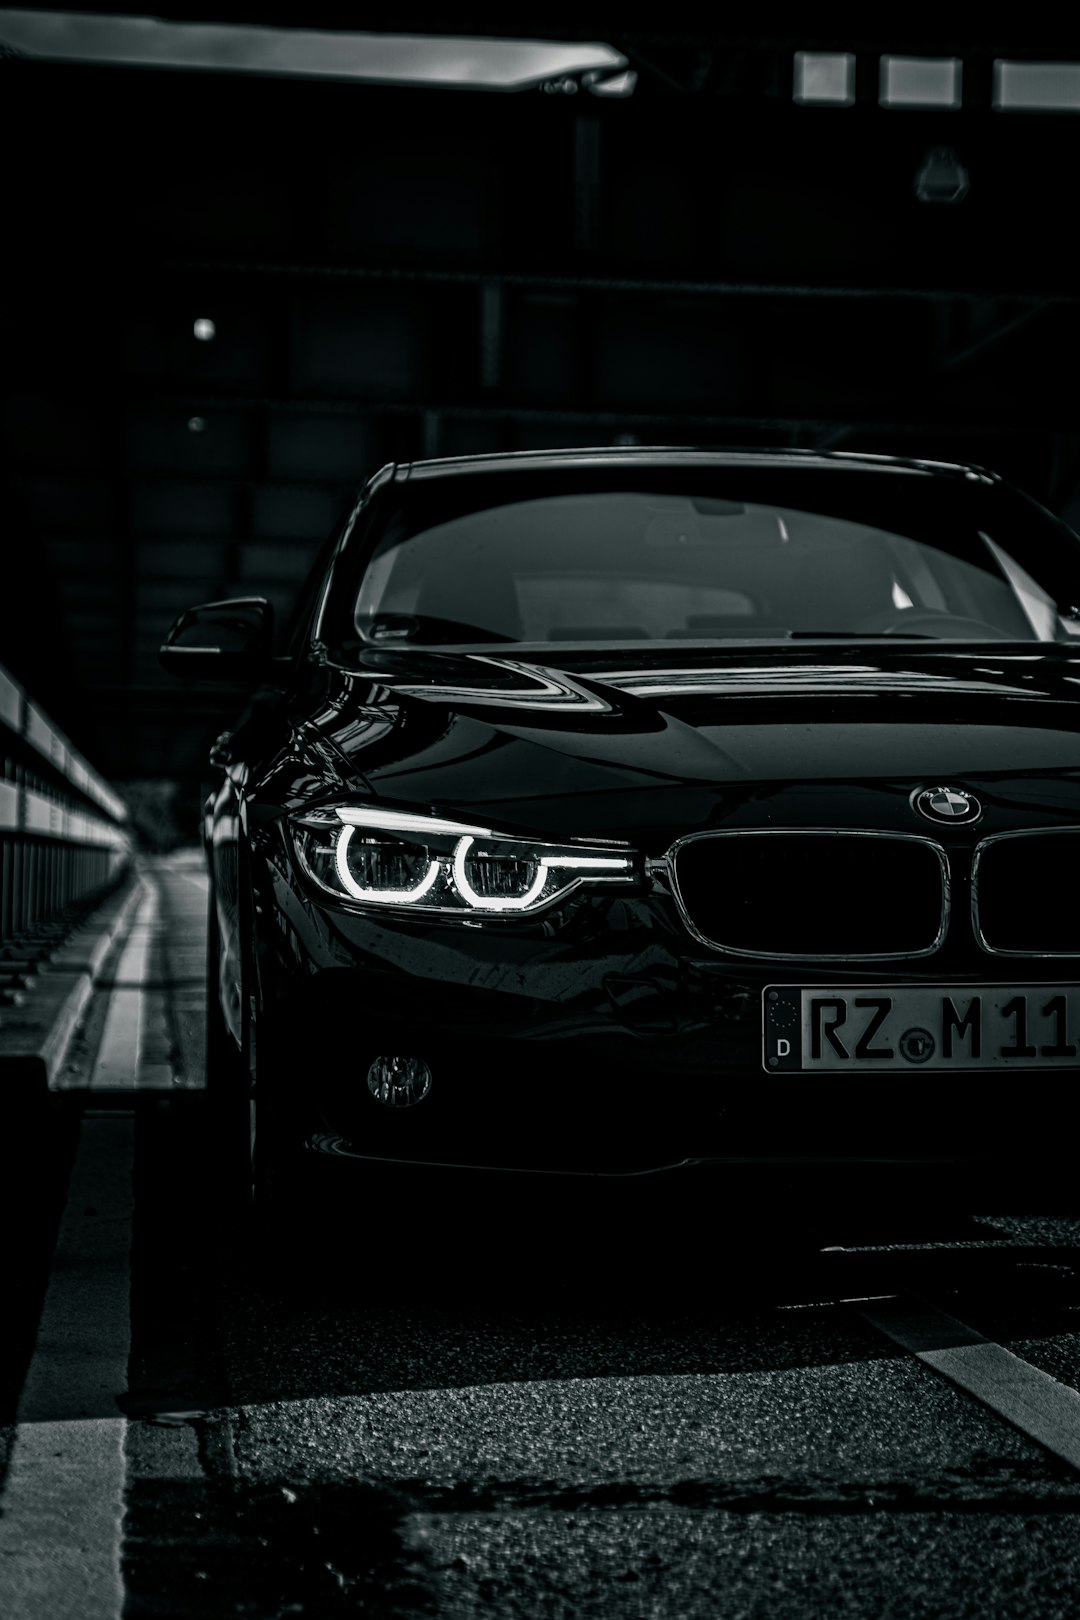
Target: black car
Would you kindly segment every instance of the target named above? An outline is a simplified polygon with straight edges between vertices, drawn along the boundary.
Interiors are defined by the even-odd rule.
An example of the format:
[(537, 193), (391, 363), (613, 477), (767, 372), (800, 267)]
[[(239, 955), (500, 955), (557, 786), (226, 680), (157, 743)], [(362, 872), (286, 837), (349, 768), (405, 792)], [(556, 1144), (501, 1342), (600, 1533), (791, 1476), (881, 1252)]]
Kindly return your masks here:
[(1080, 922), (1073, 894), (1080, 853), (1080, 541), (1057, 518), (994, 474), (969, 466), (848, 454), (602, 448), (389, 465), (370, 480), (312, 577), (283, 652), (262, 599), (210, 603), (181, 616), (161, 653), (165, 667), (188, 678), (247, 680), (254, 696), (213, 755), (224, 771), (205, 818), (213, 894), (210, 981), (215, 1086), (246, 1133), (250, 1094), (256, 1205), (273, 1221), (336, 1159), (521, 1170), (623, 1177), (712, 1161), (959, 1159), (1015, 1148), (1026, 1121), (1037, 1140), (1061, 1094), (1075, 1086), (1080, 1040)]

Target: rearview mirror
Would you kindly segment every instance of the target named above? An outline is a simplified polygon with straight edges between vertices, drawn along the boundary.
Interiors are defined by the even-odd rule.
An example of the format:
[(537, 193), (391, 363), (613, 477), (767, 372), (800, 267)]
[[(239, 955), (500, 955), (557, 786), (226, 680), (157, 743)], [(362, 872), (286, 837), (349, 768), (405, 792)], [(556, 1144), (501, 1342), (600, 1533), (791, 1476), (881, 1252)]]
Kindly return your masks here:
[(273, 608), (265, 598), (247, 597), (201, 604), (184, 611), (173, 624), (159, 650), (159, 662), (168, 673), (190, 679), (227, 682), (258, 683), (266, 673), (273, 649)]

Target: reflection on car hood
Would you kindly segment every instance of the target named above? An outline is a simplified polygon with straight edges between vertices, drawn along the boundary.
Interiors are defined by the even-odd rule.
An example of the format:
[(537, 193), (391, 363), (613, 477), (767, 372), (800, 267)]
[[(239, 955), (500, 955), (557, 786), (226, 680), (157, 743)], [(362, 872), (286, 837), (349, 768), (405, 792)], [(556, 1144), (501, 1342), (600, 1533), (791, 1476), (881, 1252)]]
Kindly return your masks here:
[[(1080, 770), (1080, 659), (1067, 648), (1009, 644), (1000, 651), (831, 644), (810, 650), (788, 648), (576, 650), (552, 658), (524, 648), (467, 653), (398, 649), (367, 652), (353, 670), (333, 670), (329, 703), (314, 723), (367, 790), (394, 802), (466, 808), (495, 821), (567, 833), (624, 835), (629, 827), (713, 824), (721, 799), (728, 810), (769, 785), (894, 784), (906, 807), (907, 783), (935, 781), (962, 783), (1054, 772), (1037, 790), (1071, 799)], [(596, 796), (587, 812), (581, 796)]]
[(621, 695), (658, 699), (697, 693), (722, 697), (737, 693), (799, 691), (850, 692), (875, 688), (884, 692), (917, 691), (992, 693), (1024, 697), (1035, 695), (1066, 697), (1080, 682), (1080, 650), (1034, 643), (1009, 644), (1007, 651), (911, 646), (885, 648), (875, 644), (822, 643), (813, 649), (767, 646), (682, 651), (676, 656), (671, 648), (625, 651), (604, 648), (566, 653), (558, 658), (530, 656), (526, 652), (449, 652), (399, 649), (365, 653), (358, 668), (393, 692), (418, 694), (430, 700), (492, 702), (519, 707), (603, 707)]

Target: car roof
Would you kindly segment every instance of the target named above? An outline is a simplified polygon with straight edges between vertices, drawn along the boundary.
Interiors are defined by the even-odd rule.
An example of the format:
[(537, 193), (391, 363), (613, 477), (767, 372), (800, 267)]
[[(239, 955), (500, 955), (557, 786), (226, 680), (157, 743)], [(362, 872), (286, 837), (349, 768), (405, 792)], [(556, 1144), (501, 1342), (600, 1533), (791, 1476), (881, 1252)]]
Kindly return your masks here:
[(398, 464), (395, 477), (400, 481), (444, 477), (477, 472), (503, 472), (517, 468), (552, 470), (603, 464), (631, 467), (670, 466), (723, 466), (757, 468), (790, 466), (827, 468), (876, 469), (944, 477), (976, 479), (980, 482), (1000, 482), (999, 476), (977, 465), (866, 453), (804, 449), (722, 449), (687, 446), (602, 446), (496, 453), (422, 460)]

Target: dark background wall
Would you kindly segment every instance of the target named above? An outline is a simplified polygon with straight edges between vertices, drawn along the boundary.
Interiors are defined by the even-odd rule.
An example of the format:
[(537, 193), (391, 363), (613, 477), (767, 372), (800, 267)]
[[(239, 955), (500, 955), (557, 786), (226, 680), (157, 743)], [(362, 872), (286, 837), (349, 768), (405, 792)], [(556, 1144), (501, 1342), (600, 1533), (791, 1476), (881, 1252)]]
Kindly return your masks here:
[[(611, 442), (831, 446), (983, 462), (1009, 474), (1057, 510), (1075, 517), (1080, 441), (1076, 382), (1080, 307), (1070, 216), (1080, 137), (1076, 115), (996, 112), (989, 104), (994, 43), (967, 47), (964, 107), (931, 113), (878, 105), (877, 58), (890, 41), (859, 44), (859, 97), (852, 107), (807, 107), (792, 101), (792, 42), (697, 46), (641, 46), (639, 89), (627, 100), (536, 88), (505, 94), (0, 61), (5, 237), (0, 434), (5, 481), (2, 661), (8, 661), (88, 756), (113, 778), (198, 778), (224, 706), (214, 694), (180, 693), (156, 665), (156, 648), (175, 613), (196, 600), (258, 591), (285, 613), (313, 555), (362, 480), (388, 459)], [(953, 205), (918, 201), (913, 181), (928, 151), (952, 147), (971, 179), (967, 198)], [(196, 318), (214, 321), (213, 341), (195, 338)]]

